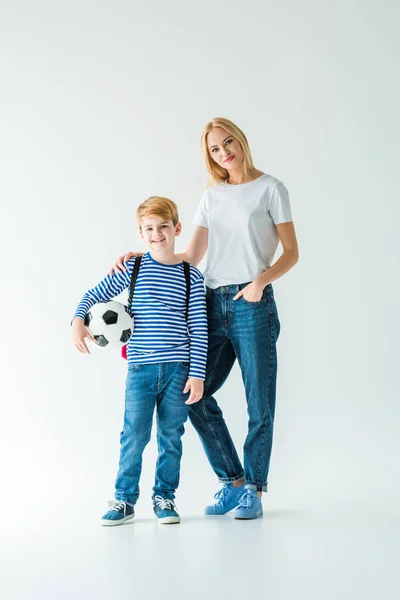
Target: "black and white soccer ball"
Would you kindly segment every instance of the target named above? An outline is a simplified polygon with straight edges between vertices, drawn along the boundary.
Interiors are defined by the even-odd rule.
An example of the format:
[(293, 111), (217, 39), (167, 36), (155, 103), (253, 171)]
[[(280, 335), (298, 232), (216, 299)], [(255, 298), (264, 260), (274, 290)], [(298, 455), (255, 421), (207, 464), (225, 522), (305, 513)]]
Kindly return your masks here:
[(92, 306), (86, 315), (84, 323), (94, 337), (96, 345), (107, 350), (117, 350), (127, 343), (133, 332), (133, 319), (125, 305), (117, 301), (111, 301), (107, 302), (101, 302)]

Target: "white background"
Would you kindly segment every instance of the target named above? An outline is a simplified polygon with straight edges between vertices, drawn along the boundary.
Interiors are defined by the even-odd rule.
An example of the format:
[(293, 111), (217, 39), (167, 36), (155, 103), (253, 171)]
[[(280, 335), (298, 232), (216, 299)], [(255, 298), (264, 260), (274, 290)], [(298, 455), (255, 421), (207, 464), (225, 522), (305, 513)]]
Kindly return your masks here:
[[(140, 590), (139, 598), (171, 596), (189, 589), (193, 573), (199, 578), (191, 597), (223, 588), (233, 599), (241, 594), (270, 592), (270, 597), (329, 597), (333, 582), (341, 584), (332, 597), (376, 597), (377, 590), (386, 585), (385, 598), (396, 597), (391, 581), (395, 532), (399, 522), (398, 407), (399, 247), (398, 137), (399, 78), (397, 2), (304, 0), (205, 2), (2, 1), (0, 17), (1, 350), (2, 565), (6, 567), (7, 598), (82, 597), (99, 585), (96, 598), (125, 598)], [(228, 117), (246, 132), (256, 167), (281, 179), (290, 193), (301, 258), (294, 269), (274, 285), (282, 329), (279, 341), (278, 397), (269, 494), (264, 499), (264, 513), (276, 511), (287, 535), (295, 528), (297, 514), (321, 532), (312, 516), (323, 513), (327, 530), (358, 522), (357, 551), (346, 538), (335, 538), (337, 558), (349, 552), (338, 570), (326, 552), (330, 544), (324, 533), (319, 551), (304, 526), (303, 541), (292, 561), (278, 552), (282, 571), (271, 569), (260, 540), (272, 535), (274, 520), (207, 532), (201, 509), (219, 488), (192, 427), (188, 423), (178, 503), (183, 518), (197, 527), (202, 556), (212, 553), (212, 580), (200, 569), (195, 537), (187, 537), (187, 570), (180, 577), (189, 587), (177, 588), (182, 562), (174, 562), (176, 532), (163, 551), (172, 559), (165, 577), (149, 502), (156, 451), (154, 437), (145, 454), (136, 525), (110, 531), (97, 527), (107, 499), (112, 498), (119, 452), (126, 364), (120, 357), (94, 350), (90, 357), (77, 354), (71, 346), (69, 321), (83, 292), (105, 276), (117, 256), (129, 250), (145, 250), (137, 231), (135, 207), (151, 194), (176, 200), (184, 228), (176, 249), (184, 252), (194, 227), (190, 224), (207, 179), (198, 143), (204, 126), (214, 116)], [(234, 439), (241, 450), (248, 424), (240, 372), (236, 367), (218, 397)], [(120, 578), (118, 557), (134, 540), (138, 553), (135, 559), (155, 572), (116, 590), (134, 560)], [(222, 550), (234, 534), (234, 547), (244, 549), (245, 561), (230, 576)], [(95, 556), (102, 547), (102, 562), (91, 570), (76, 568), (84, 563), (80, 552)], [(140, 519), (152, 530), (121, 546), (117, 536), (140, 530)], [(351, 562), (371, 545), (376, 554), (362, 554), (365, 564), (347, 571)], [(322, 576), (317, 586), (310, 572), (303, 578), (305, 565)], [(261, 563), (254, 567), (251, 547)], [(106, 573), (109, 588), (97, 576)]]

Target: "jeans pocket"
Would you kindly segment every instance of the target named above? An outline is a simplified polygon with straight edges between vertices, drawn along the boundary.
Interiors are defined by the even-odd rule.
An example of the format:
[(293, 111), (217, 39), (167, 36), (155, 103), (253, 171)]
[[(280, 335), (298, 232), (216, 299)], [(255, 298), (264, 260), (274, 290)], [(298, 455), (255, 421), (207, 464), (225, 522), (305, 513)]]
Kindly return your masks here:
[(243, 296), (241, 297), (245, 303), (249, 305), (256, 306), (269, 302), (274, 302), (274, 293), (271, 284), (268, 284), (263, 290), (261, 299), (259, 301), (253, 302), (247, 301)]
[(253, 302), (246, 300), (242, 295), (240, 299), (243, 300), (244, 303), (251, 306), (258, 306), (265, 302), (266, 298), (265, 299), (264, 294), (261, 299), (258, 301)]

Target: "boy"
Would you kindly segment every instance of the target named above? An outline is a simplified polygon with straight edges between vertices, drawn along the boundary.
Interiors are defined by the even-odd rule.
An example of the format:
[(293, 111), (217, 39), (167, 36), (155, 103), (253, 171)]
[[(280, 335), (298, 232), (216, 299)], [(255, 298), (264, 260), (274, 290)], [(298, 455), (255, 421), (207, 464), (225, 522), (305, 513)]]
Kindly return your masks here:
[[(102, 525), (119, 525), (134, 517), (134, 506), (139, 496), (139, 483), (144, 449), (150, 439), (154, 408), (157, 407), (157, 427), (158, 455), (152, 500), (154, 511), (159, 523), (179, 523), (180, 519), (174, 502), (175, 492), (178, 486), (184, 424), (188, 415), (189, 405), (202, 399), (208, 341), (204, 283), (203, 277), (198, 269), (190, 264), (190, 295), (188, 309), (186, 304), (187, 294), (184, 264), (175, 253), (175, 239), (181, 232), (177, 206), (171, 200), (161, 197), (150, 197), (138, 207), (136, 214), (140, 233), (150, 251), (142, 256), (131, 307), (134, 318), (134, 332), (127, 345), (128, 372), (126, 383), (124, 423), (121, 438), (119, 469), (115, 486), (115, 501), (101, 520)], [(136, 257), (126, 262), (127, 271), (106, 278), (85, 294), (77, 309), (72, 323), (73, 343), (80, 352), (89, 353), (84, 337), (93, 338), (84, 326), (84, 316), (96, 302), (108, 301), (129, 287)]]

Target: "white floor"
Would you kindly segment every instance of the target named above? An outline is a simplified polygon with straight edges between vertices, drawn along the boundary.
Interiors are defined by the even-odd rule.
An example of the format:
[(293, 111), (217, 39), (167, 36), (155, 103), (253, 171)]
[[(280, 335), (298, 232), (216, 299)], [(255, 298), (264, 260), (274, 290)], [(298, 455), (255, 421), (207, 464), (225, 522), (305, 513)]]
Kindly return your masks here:
[(322, 600), (399, 599), (398, 556), (399, 514), (396, 506), (341, 504), (334, 506), (298, 507), (268, 495), (264, 500), (264, 517), (252, 522), (235, 521), (230, 514), (220, 517), (202, 517), (200, 510), (190, 512), (187, 506), (179, 506), (183, 522), (179, 525), (160, 526), (153, 519), (148, 501), (137, 508), (137, 518), (127, 524), (112, 528), (101, 527), (97, 521), (104, 507), (95, 510), (77, 505), (63, 506), (57, 514), (45, 500), (32, 511), (27, 504), (24, 516), (13, 522), (11, 518), (13, 507), (11, 502), (4, 529), (6, 544), (2, 544), (1, 571), (1, 597), (5, 600), (77, 600), (92, 598), (97, 600), (206, 598), (233, 599), (252, 596), (275, 600), (304, 598)]

